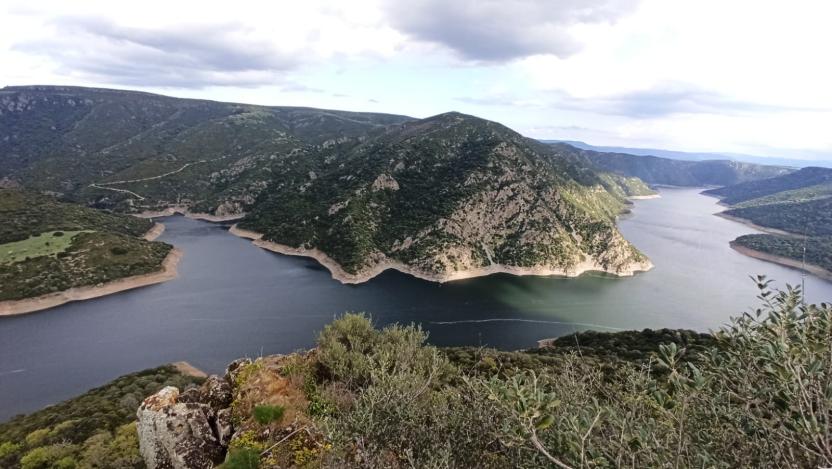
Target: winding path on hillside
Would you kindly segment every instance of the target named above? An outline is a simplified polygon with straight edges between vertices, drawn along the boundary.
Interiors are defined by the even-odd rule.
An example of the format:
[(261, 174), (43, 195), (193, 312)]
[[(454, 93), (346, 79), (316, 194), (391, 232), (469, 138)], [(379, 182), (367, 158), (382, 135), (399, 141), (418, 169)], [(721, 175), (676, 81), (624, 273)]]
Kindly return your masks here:
[(135, 183), (164, 178), (181, 172), (191, 166), (221, 160), (227, 158), (224, 156), (221, 157), (209, 160), (201, 160), (184, 164), (183, 166), (176, 170), (154, 176), (142, 178), (95, 183), (91, 183), (89, 187), (100, 189), (109, 190), (123, 193), (127, 193), (136, 197), (142, 201), (146, 198), (130, 190), (107, 187), (113, 185)]

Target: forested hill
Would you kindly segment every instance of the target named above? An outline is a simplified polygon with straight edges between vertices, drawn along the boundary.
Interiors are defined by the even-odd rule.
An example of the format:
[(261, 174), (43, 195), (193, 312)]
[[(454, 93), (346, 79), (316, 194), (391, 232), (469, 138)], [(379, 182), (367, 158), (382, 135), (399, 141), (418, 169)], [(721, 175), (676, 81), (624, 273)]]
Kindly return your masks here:
[(402, 262), (428, 277), (444, 278), (457, 272), (501, 266), (570, 272), (587, 263), (612, 272), (625, 272), (646, 260), (618, 233), (613, 220), (625, 206), (624, 196), (650, 193), (642, 183), (576, 165), (574, 159), (554, 153), (551, 148), (524, 137), (499, 124), (458, 113), (449, 113), (388, 128), (374, 137), (330, 147), (312, 161), (318, 162), (309, 172), (295, 171), (290, 179), (287, 171), (278, 171), (269, 189), (240, 226), (266, 234), (266, 239), (295, 248), (322, 250), (351, 275), (360, 276), (390, 262)]
[(119, 279), (160, 271), (172, 247), (165, 243), (148, 241), (141, 238), (154, 225), (149, 220), (115, 214), (58, 201), (52, 197), (16, 190), (0, 189), (0, 218), (3, 222), (0, 228), (0, 307), (7, 301), (19, 300), (63, 291), (73, 287), (91, 286)]
[[(757, 180), (706, 191), (705, 193), (721, 198), (722, 202), (728, 205), (734, 205), (777, 194), (781, 195), (779, 201), (791, 202), (804, 200), (814, 196), (818, 192), (829, 195), (832, 190), (832, 168), (808, 167), (791, 173), (763, 180)], [(779, 199), (756, 200), (755, 205), (777, 202)]]
[(708, 186), (726, 186), (748, 181), (753, 181), (788, 174), (794, 169), (778, 166), (772, 166), (727, 160), (686, 161), (650, 156), (640, 156), (618, 153), (609, 153), (578, 149), (565, 143), (552, 143), (554, 148), (575, 153), (587, 164), (624, 176), (637, 177), (648, 184), (697, 187)]
[(21, 184), (28, 188), (56, 192), (78, 201), (129, 211), (180, 204), (199, 211), (241, 211), (251, 204), (263, 188), (273, 162), (310, 146), (334, 144), (338, 139), (362, 137), (376, 129), (410, 120), (404, 116), (291, 107), (272, 107), (175, 98), (139, 92), (73, 87), (27, 86), (3, 88), (0, 93), (0, 180), (7, 184)]
[(771, 255), (778, 256), (802, 263), (805, 249), (806, 262), (832, 272), (832, 169), (816, 167), (807, 167), (793, 173), (765, 180), (749, 182), (704, 192), (721, 198), (721, 202), (730, 207), (724, 214), (733, 217), (747, 220), (759, 226), (793, 234), (789, 236), (781, 233), (748, 235), (737, 238), (732, 245)]

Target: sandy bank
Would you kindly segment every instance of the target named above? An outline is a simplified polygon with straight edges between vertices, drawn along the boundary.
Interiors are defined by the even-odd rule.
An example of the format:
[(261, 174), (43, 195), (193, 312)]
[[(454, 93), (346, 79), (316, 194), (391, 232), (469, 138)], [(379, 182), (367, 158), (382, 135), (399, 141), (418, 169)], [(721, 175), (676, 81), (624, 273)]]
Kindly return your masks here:
[(628, 269), (620, 272), (615, 272), (608, 270), (594, 262), (584, 262), (569, 270), (541, 268), (529, 268), (496, 264), (476, 269), (438, 274), (420, 271), (398, 261), (386, 259), (366, 271), (356, 274), (348, 273), (335, 261), (326, 254), (317, 249), (296, 248), (268, 241), (262, 240), (262, 234), (240, 228), (235, 225), (230, 228), (229, 232), (237, 236), (253, 240), (253, 245), (285, 255), (309, 257), (314, 259), (329, 270), (333, 278), (344, 284), (356, 284), (363, 283), (373, 278), (386, 270), (391, 269), (425, 280), (439, 283), (485, 276), (500, 273), (505, 273), (518, 276), (551, 276), (576, 277), (586, 272), (593, 271), (599, 271), (621, 276), (631, 276), (638, 272), (650, 270), (654, 265), (649, 261), (631, 265)]
[(185, 361), (179, 361), (171, 363), (171, 364), (178, 372), (184, 375), (189, 376), (201, 378), (206, 378), (209, 376), (205, 372), (195, 367), (189, 363)]
[(718, 212), (718, 213), (713, 214), (722, 218), (736, 222), (765, 233), (790, 237), (798, 237), (799, 235), (781, 230), (776, 229), (757, 225), (746, 219), (741, 218), (729, 215), (724, 212)]
[(808, 264), (804, 268), (801, 261), (755, 250), (740, 245), (732, 241), (730, 244), (731, 248), (740, 253), (754, 258), (805, 271), (826, 280), (832, 281), (832, 272), (819, 266)]
[(208, 213), (190, 212), (186, 207), (176, 206), (174, 207), (169, 207), (161, 211), (144, 211), (132, 215), (142, 218), (155, 218), (168, 216), (172, 216), (176, 214), (180, 214), (188, 218), (212, 222), (221, 222), (232, 221), (242, 219), (245, 215), (245, 213), (221, 216), (213, 215)]
[(661, 195), (658, 193), (649, 195), (629, 196), (628, 199), (630, 200), (641, 200), (656, 199), (661, 198)]
[(33, 312), (50, 308), (70, 302), (90, 299), (167, 281), (177, 277), (177, 266), (182, 256), (182, 252), (174, 247), (163, 261), (161, 270), (156, 272), (124, 278), (93, 286), (74, 287), (64, 291), (52, 293), (28, 299), (5, 301), (0, 302), (0, 316), (16, 315)]
[(165, 228), (164, 224), (158, 223), (154, 223), (152, 227), (144, 234), (142, 238), (147, 241), (154, 241), (164, 232)]

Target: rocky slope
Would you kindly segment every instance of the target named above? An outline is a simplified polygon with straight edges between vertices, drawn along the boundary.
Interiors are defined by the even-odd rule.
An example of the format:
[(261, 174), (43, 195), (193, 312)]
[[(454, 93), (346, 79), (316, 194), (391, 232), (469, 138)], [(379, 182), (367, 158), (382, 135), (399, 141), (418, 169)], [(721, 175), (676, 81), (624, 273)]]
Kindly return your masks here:
[[(281, 172), (239, 227), (264, 234), (263, 239), (282, 252), (328, 257), (341, 269), (335, 275), (346, 281), (362, 281), (390, 266), (428, 279), (440, 281), (505, 270), (515, 273), (576, 275), (586, 270), (599, 270), (626, 275), (650, 267), (649, 261), (622, 237), (615, 227), (615, 216), (625, 208), (624, 195), (634, 195), (632, 182), (609, 174), (601, 175), (496, 123), (457, 113), (449, 113), (388, 128), (375, 138), (347, 141), (327, 149), (318, 160), (319, 164), (306, 174)], [(648, 191), (642, 183), (636, 190)]]

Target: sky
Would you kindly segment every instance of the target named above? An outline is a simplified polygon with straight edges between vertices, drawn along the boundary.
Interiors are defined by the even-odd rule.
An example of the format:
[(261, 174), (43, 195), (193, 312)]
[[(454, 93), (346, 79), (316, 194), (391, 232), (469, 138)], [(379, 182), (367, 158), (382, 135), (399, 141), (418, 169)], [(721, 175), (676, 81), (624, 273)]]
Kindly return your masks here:
[(454, 110), (498, 121), (531, 138), (585, 141), (592, 144), (697, 151), (728, 152), (807, 159), (830, 159), (832, 148), (832, 0), (435, 0), (263, 1), (3, 0), (0, 8), (0, 85), (53, 84), (135, 89), (175, 96), (269, 105), (293, 105), (402, 114), (420, 118)]

